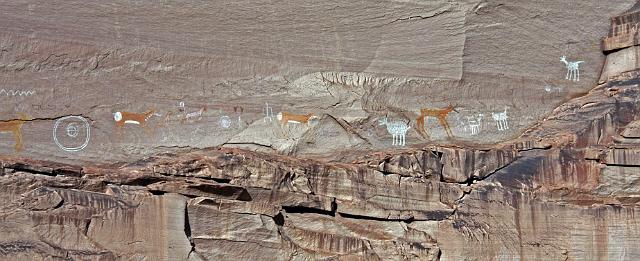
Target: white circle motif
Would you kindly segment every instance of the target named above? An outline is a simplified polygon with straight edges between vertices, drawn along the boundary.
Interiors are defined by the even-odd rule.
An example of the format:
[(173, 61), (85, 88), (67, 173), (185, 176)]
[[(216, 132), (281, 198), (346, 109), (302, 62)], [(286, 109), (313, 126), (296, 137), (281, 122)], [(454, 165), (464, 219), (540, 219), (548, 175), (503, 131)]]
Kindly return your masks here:
[(69, 123), (66, 128), (66, 132), (67, 136), (74, 138), (78, 136), (79, 132), (79, 129), (76, 123)]
[(231, 124), (231, 120), (230, 117), (226, 116), (222, 116), (220, 119), (220, 125), (224, 128), (226, 129), (230, 127), (232, 123)]
[[(88, 121), (84, 117), (78, 116), (67, 116), (59, 119), (55, 122), (53, 129), (53, 138), (56, 145), (61, 149), (67, 152), (77, 152), (83, 150), (88, 144), (90, 140), (90, 125)], [(75, 147), (66, 147), (58, 140), (57, 133), (58, 128), (63, 121), (73, 119), (80, 120), (84, 126), (86, 130), (86, 135), (84, 143), (79, 146)], [(76, 138), (80, 132), (77, 123), (69, 123), (66, 128), (66, 133), (69, 137)]]

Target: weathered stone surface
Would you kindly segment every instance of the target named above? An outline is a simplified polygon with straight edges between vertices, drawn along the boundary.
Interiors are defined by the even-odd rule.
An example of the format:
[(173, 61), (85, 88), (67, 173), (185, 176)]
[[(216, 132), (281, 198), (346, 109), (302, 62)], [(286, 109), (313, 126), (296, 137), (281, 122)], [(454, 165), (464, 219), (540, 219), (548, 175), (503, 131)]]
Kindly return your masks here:
[(626, 127), (621, 134), (623, 137), (628, 138), (640, 138), (640, 121), (635, 121), (626, 126)]
[[(5, 103), (2, 120), (29, 118), (23, 123), (21, 147), (8, 132), (0, 132), (0, 152), (67, 162), (132, 162), (180, 148), (233, 147), (265, 152), (348, 161), (356, 154), (392, 148), (391, 134), (377, 121), (384, 117), (409, 123), (406, 144), (419, 148), (429, 144), (494, 143), (514, 138), (566, 100), (590, 89), (600, 74), (604, 58), (600, 51), (600, 41), (610, 28), (609, 17), (620, 14), (634, 4), (633, 0), (524, 2), (467, 0), (403, 1), (356, 3), (344, 0), (324, 2), (302, 0), (286, 3), (245, 1), (232, 4), (221, 2), (212, 3), (92, 1), (56, 3), (49, 1), (18, 1), (5, 4), (0, 22), (0, 69), (3, 73), (0, 95)], [(85, 117), (92, 131), (88, 145), (72, 154), (55, 144), (52, 133), (56, 121), (72, 115)], [(449, 138), (443, 125), (434, 117), (427, 117), (425, 127), (429, 136), (420, 133), (416, 121), (422, 108), (440, 109), (450, 104), (460, 106), (445, 117), (453, 136)], [(281, 124), (275, 116), (280, 112), (316, 115), (313, 124)], [(564, 54), (570, 61), (581, 60), (581, 82), (565, 80), (566, 66), (558, 60)], [(143, 113), (153, 110), (140, 125), (115, 123), (115, 112)], [(58, 140), (67, 150), (80, 144), (68, 133), (64, 121), (56, 130)], [(628, 48), (614, 53), (605, 68), (633, 59)], [(506, 109), (509, 128), (501, 130), (491, 116)], [(477, 133), (473, 132), (468, 118), (484, 114)], [(621, 71), (606, 69), (607, 75)]]
[[(15, 1), (3, 3), (0, 42), (1, 99), (6, 112), (0, 122), (0, 260), (637, 260), (640, 255), (640, 170), (640, 80), (636, 20), (640, 21), (640, 5), (629, 0), (601, 1), (372, 1), (294, 1), (182, 2)], [(84, 137), (83, 121), (68, 122), (51, 132), (65, 116), (82, 116), (90, 127), (90, 143), (80, 149), (77, 137)], [(408, 126), (405, 145), (393, 140), (383, 118)], [(565, 79), (568, 67), (558, 59), (565, 54), (570, 61), (579, 61), (580, 81)], [(117, 118), (149, 110), (133, 124), (117, 123)], [(277, 120), (280, 112), (300, 114), (289, 122)], [(451, 105), (451, 112), (432, 111)]]

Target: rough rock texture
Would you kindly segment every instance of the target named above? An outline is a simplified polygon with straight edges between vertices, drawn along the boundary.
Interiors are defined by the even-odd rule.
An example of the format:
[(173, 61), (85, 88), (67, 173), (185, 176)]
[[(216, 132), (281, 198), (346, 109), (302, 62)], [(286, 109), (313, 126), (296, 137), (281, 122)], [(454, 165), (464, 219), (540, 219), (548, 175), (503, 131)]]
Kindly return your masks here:
[[(0, 66), (5, 114), (0, 130), (0, 260), (639, 260), (640, 250), (640, 117), (637, 17), (640, 6), (632, 1), (458, 1), (295, 1), (291, 2), (221, 1), (6, 1), (0, 9)], [(406, 147), (393, 147), (387, 127), (378, 125), (385, 118), (407, 123)], [(431, 110), (425, 110), (425, 132), (420, 132), (418, 117), (422, 108), (444, 108), (450, 104), (459, 106), (441, 118), (451, 126), (451, 138)], [(567, 68), (558, 59), (565, 54), (569, 61), (582, 60), (580, 81), (565, 79)], [(300, 124), (277, 121), (277, 113), (295, 113)], [(508, 129), (500, 121), (500, 112), (506, 112)]]
[[(609, 29), (609, 17), (622, 13), (634, 4), (632, 0), (538, 1), (485, 0), (425, 1), (295, 1), (291, 2), (253, 1), (43, 1), (4, 1), (0, 10), (0, 98), (3, 103), (2, 120), (28, 118), (22, 129), (22, 148), (17, 151), (12, 134), (0, 130), (0, 152), (70, 163), (79, 161), (108, 163), (118, 161), (133, 161), (177, 148), (234, 147), (271, 153), (348, 161), (353, 154), (384, 150), (392, 147), (391, 135), (377, 121), (382, 117), (410, 123), (406, 139), (408, 147), (421, 148), (428, 144), (477, 143), (491, 144), (517, 136), (566, 100), (592, 88), (602, 69), (601, 39)], [(72, 153), (60, 149), (51, 137), (55, 128), (58, 141), (64, 148), (79, 148), (86, 135), (82, 124), (79, 136), (67, 137), (64, 128), (75, 121), (66, 119), (56, 126), (55, 121), (70, 115), (82, 116), (88, 121), (91, 131), (88, 146)], [(420, 133), (416, 121), (422, 108), (442, 109), (450, 104), (459, 106), (446, 119), (453, 135), (450, 139), (435, 117), (426, 117), (426, 135)], [(318, 119), (312, 124), (279, 124), (275, 116), (280, 112), (299, 114), (313, 113)], [(115, 112), (142, 113), (152, 111), (141, 125), (129, 124), (119, 128), (114, 119)], [(566, 66), (558, 59), (565, 54), (569, 61), (581, 60), (581, 82), (565, 80)], [(499, 130), (491, 114), (507, 110), (509, 129)], [(473, 132), (468, 119), (483, 114), (478, 135)], [(267, 104), (273, 113), (266, 119)], [(631, 59), (635, 56), (619, 53)]]

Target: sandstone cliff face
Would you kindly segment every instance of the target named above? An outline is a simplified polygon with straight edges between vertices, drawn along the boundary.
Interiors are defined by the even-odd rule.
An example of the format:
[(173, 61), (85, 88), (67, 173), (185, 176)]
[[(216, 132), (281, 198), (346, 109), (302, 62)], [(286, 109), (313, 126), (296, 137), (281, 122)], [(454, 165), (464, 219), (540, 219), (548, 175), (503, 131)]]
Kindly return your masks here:
[[(639, 5), (631, 1), (471, 1), (285, 2), (64, 1), (15, 1), (3, 3), (0, 18), (0, 68), (3, 78), (0, 97), (6, 104), (0, 133), (0, 260), (637, 260), (640, 255), (640, 208), (640, 135), (637, 25)], [(392, 129), (404, 129), (404, 139), (392, 139)]]

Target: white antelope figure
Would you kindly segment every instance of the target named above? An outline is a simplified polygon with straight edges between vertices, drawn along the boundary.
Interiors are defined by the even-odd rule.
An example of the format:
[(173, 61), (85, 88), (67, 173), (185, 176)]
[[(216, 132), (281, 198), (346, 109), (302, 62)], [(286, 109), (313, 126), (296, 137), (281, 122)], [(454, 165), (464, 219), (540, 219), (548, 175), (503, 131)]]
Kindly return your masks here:
[(471, 135), (475, 135), (479, 134), (480, 130), (480, 125), (482, 124), (482, 120), (484, 116), (483, 114), (476, 114), (478, 115), (471, 116), (467, 116), (467, 120), (471, 130)]
[(565, 63), (565, 64), (567, 68), (567, 72), (566, 79), (574, 81), (579, 81), (579, 74), (580, 76), (579, 68), (580, 64), (584, 62), (585, 61), (577, 61), (571, 62), (567, 61), (566, 56), (562, 56), (560, 59), (561, 62)]
[(390, 123), (389, 123), (387, 118), (385, 117), (379, 120), (379, 125), (386, 125), (388, 133), (392, 135), (393, 141), (392, 145), (395, 146), (404, 146), (405, 144), (405, 140), (406, 134), (407, 132), (410, 128), (407, 123), (400, 121), (394, 121)]
[(492, 112), (492, 117), (495, 121), (499, 131), (503, 131), (509, 129), (508, 123), (507, 108), (506, 106), (505, 109), (503, 112), (498, 112), (496, 113)]

